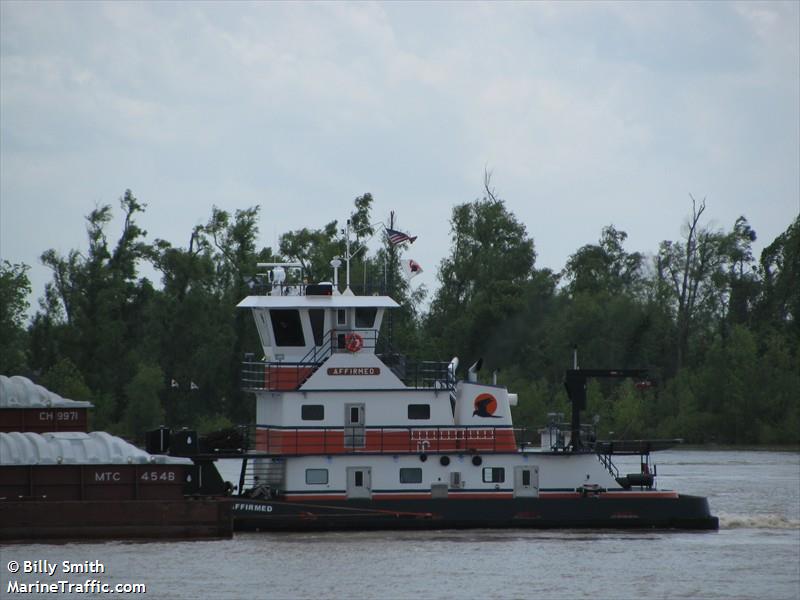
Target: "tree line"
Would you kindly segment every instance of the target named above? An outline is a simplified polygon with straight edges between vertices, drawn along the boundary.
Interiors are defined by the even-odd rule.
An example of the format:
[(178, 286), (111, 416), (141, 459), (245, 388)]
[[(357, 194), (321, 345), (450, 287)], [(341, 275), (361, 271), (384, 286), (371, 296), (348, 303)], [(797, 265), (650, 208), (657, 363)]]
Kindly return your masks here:
[[(755, 258), (751, 247), (757, 236), (745, 217), (738, 218), (727, 231), (705, 225), (706, 202), (691, 197), (691, 213), (676, 237), (647, 252), (626, 250), (627, 233), (609, 224), (600, 229), (598, 241), (576, 249), (560, 272), (536, 266), (536, 247), (525, 226), (497, 196), (487, 176), (482, 197), (452, 208), (450, 253), (438, 265), (438, 284), (425, 311), (426, 287), (411, 288), (399, 267), (405, 245), (393, 246), (373, 223), (371, 194), (356, 197), (350, 215), (353, 287), (390, 294), (402, 305), (383, 326), (382, 338), (413, 358), (446, 360), (459, 355), (462, 366), (484, 358), (483, 378), (497, 377), (521, 398), (514, 417), (518, 426), (542, 426), (550, 412), (570, 414), (562, 379), (577, 345), (581, 367), (594, 368), (648, 368), (654, 385), (644, 388), (630, 381), (590, 383), (587, 415), (596, 416), (600, 438), (680, 437), (694, 443), (797, 444), (800, 440), (800, 216)], [(149, 240), (136, 221), (146, 208), (128, 189), (119, 201), (123, 228), (110, 240), (111, 205), (98, 206), (85, 217), (89, 249), (61, 254), (49, 248), (40, 259), (53, 272), (33, 317), (28, 319), (30, 288), (26, 264), (0, 264), (0, 374), (22, 374), (66, 397), (94, 402), (93, 427), (135, 437), (160, 424), (190, 426), (206, 431), (254, 421), (254, 400), (240, 389), (240, 366), (246, 352), (261, 353), (250, 315), (234, 306), (262, 285), (257, 262), (300, 261), (309, 281), (330, 280), (330, 259), (346, 251), (342, 222), (283, 233), (276, 248), (258, 246), (259, 206), (230, 212), (214, 208), (206, 224), (191, 229), (184, 246), (162, 239)], [(139, 274), (146, 262), (160, 273), (156, 283)], [(365, 245), (374, 234), (382, 236), (382, 246), (371, 254)]]

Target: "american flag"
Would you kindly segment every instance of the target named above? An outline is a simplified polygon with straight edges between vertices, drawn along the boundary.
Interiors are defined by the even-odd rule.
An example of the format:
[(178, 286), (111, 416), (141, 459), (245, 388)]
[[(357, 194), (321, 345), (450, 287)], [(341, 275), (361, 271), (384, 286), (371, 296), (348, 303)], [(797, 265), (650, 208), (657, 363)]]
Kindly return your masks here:
[(392, 229), (386, 228), (386, 231), (389, 241), (392, 245), (396, 245), (407, 241), (413, 243), (417, 238), (417, 236), (409, 236), (408, 234)]

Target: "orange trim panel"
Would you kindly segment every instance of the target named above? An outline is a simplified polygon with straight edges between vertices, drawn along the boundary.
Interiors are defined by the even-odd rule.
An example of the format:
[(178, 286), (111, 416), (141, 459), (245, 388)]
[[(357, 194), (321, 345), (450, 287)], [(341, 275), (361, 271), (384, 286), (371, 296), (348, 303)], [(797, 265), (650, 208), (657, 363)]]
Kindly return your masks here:
[(367, 429), (362, 436), (347, 436), (350, 440), (364, 443), (345, 446), (345, 433), (343, 429), (305, 430), (294, 430), (263, 428), (256, 428), (256, 450), (275, 454), (296, 455), (359, 453), (381, 453), (394, 454), (407, 453), (479, 451), (484, 452), (513, 452), (517, 450), (515, 435), (513, 429), (495, 429), (455, 428), (436, 429), (379, 430)]

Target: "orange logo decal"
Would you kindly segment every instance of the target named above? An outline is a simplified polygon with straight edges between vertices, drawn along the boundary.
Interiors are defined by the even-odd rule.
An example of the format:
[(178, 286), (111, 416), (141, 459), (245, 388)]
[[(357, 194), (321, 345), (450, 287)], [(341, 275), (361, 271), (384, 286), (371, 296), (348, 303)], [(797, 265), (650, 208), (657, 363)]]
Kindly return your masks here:
[(473, 416), (497, 418), (502, 418), (498, 415), (493, 415), (497, 408), (497, 401), (495, 397), (488, 393), (482, 393), (477, 396), (474, 402), (474, 409)]

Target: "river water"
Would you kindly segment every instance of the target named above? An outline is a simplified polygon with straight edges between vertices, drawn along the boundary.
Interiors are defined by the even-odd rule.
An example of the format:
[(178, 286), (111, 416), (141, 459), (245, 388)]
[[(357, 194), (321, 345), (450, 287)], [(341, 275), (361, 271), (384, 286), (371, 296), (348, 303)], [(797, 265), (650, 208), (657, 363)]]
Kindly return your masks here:
[[(337, 598), (538, 598), (639, 598), (800, 599), (800, 453), (753, 451), (672, 451), (656, 453), (659, 488), (707, 496), (713, 513), (721, 518), (719, 532), (674, 532), (490, 530), (456, 531), (272, 534), (258, 533), (240, 534), (226, 541), (7, 545), (0, 549), (1, 598), (22, 596), (8, 593), (8, 561), (38, 560), (83, 562), (99, 560), (105, 566), (105, 574), (60, 576), (76, 583), (91, 578), (107, 583), (145, 583), (148, 597), (162, 599)], [(54, 581), (60, 579), (34, 574), (13, 575), (19, 582)], [(235, 465), (225, 464), (222, 469), (227, 478), (235, 481)]]

